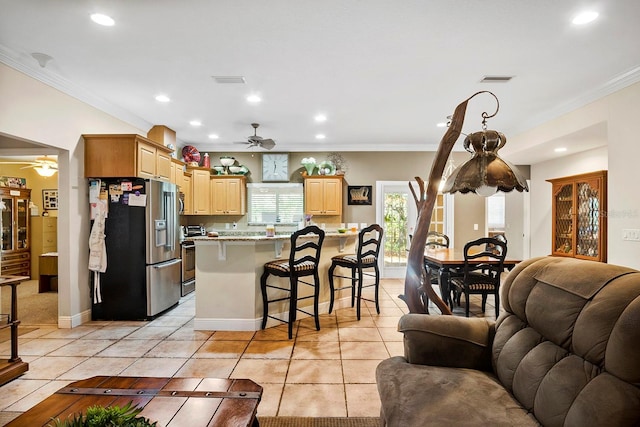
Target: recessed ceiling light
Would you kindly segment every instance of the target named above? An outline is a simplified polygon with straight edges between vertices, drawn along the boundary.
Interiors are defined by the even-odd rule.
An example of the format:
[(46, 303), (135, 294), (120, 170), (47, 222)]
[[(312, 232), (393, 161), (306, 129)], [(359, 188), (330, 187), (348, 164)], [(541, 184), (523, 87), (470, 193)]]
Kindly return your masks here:
[(597, 12), (593, 11), (584, 11), (577, 15), (576, 15), (572, 21), (573, 24), (578, 25), (583, 25), (591, 22), (595, 20), (599, 15)]
[(327, 119), (326, 115), (322, 114), (319, 114), (314, 117), (314, 118), (316, 122), (325, 122)]
[(439, 122), (441, 123), (437, 123), (436, 126), (439, 127), (446, 127), (447, 125), (447, 123), (445, 122)]
[(215, 134), (210, 134), (208, 135), (209, 139), (214, 139), (214, 140), (219, 138), (219, 135)]
[(201, 121), (197, 120), (192, 120), (189, 122), (191, 126), (197, 127), (202, 125)]
[(327, 137), (323, 134), (316, 134), (315, 137), (317, 139), (322, 140), (326, 138)]
[(555, 152), (566, 152), (567, 150), (567, 148), (565, 147), (559, 147), (554, 149)]
[(100, 25), (107, 26), (112, 26), (116, 23), (115, 22), (112, 18), (106, 15), (99, 13), (94, 13), (90, 15), (90, 17), (94, 22)]
[(254, 95), (250, 95), (246, 98), (249, 103), (258, 103), (262, 100), (260, 96), (253, 94)]
[(162, 94), (160, 94), (155, 97), (156, 101), (164, 103), (170, 102), (170, 98), (166, 95)]

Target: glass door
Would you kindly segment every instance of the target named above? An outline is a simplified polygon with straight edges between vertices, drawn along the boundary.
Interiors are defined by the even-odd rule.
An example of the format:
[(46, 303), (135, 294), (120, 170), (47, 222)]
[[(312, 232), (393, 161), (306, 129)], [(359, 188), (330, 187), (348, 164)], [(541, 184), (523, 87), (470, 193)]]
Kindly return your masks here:
[(28, 220), (28, 212), (29, 206), (28, 199), (18, 198), (16, 201), (17, 237), (16, 246), (17, 244), (17, 249), (28, 249), (29, 245)]
[(10, 197), (3, 197), (0, 202), (0, 209), (2, 213), (2, 219), (0, 224), (2, 228), (2, 251), (14, 250), (13, 239), (13, 199)]

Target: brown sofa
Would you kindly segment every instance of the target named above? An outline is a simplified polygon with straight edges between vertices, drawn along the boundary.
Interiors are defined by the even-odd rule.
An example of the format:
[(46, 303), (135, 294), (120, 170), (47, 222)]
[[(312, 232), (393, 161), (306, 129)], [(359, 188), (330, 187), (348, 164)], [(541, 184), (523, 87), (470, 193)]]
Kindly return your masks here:
[(381, 414), (384, 426), (398, 427), (440, 425), (445, 426), (608, 426), (640, 426), (640, 272), (629, 268), (568, 258), (544, 257), (521, 262), (505, 279), (501, 289), (504, 313), (494, 322), (479, 318), (414, 314), (401, 317), (398, 328), (404, 335), (405, 357), (393, 357), (380, 363), (375, 374), (382, 405)]

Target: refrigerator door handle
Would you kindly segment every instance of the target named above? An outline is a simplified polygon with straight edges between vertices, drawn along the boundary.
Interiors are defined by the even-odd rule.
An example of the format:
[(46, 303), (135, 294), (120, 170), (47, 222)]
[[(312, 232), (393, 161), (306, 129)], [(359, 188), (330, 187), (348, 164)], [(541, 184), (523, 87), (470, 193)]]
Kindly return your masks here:
[(165, 245), (169, 250), (174, 251), (176, 242), (176, 202), (174, 199), (176, 193), (168, 192), (164, 192), (164, 209), (167, 220), (168, 225), (167, 230), (167, 240)]
[(176, 264), (181, 263), (181, 259), (176, 259), (172, 261), (154, 265), (153, 264), (153, 268), (158, 269), (163, 268)]

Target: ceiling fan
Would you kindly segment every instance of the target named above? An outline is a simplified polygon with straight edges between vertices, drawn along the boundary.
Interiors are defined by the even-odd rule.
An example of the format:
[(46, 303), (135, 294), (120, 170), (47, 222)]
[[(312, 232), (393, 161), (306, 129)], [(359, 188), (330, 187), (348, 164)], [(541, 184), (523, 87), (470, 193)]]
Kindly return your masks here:
[(257, 135), (257, 129), (260, 125), (257, 123), (252, 123), (251, 125), (254, 129), (254, 135), (248, 137), (246, 143), (245, 141), (239, 142), (234, 142), (234, 144), (248, 144), (247, 148), (256, 147), (260, 147), (269, 150), (273, 149), (276, 145), (274, 139), (265, 139), (262, 137)]
[(21, 168), (22, 169), (33, 168), (40, 176), (50, 177), (58, 171), (58, 164), (56, 159), (46, 156), (41, 157), (37, 157), (34, 161), (1, 161), (0, 164), (25, 164), (28, 165)]

